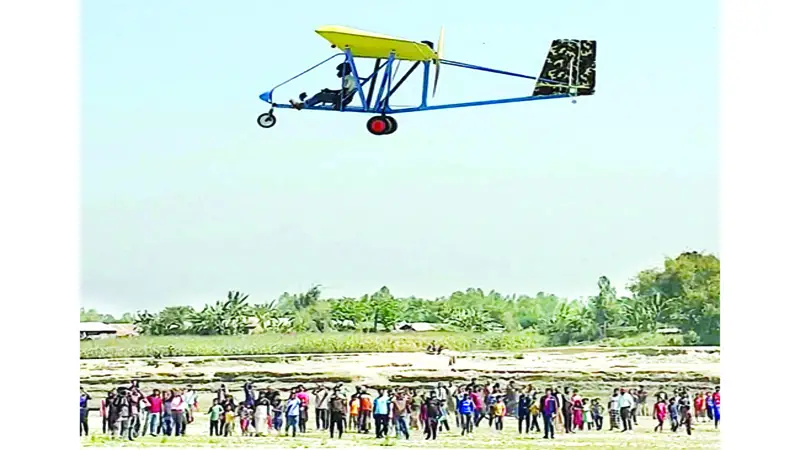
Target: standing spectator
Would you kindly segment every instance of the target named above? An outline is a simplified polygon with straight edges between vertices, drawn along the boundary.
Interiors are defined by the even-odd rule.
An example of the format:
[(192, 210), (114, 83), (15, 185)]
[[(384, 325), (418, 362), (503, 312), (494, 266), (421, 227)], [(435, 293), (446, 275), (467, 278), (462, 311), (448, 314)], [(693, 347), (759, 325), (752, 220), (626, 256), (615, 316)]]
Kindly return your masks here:
[(81, 386), (80, 391), (80, 435), (89, 436), (88, 415), (88, 402), (91, 398), (89, 394), (85, 392)]
[(410, 438), (406, 417), (408, 413), (408, 400), (405, 394), (399, 391), (397, 391), (391, 403), (392, 414), (395, 422), (395, 427), (398, 439), (402, 433), (408, 441)]
[[(184, 394), (184, 399), (186, 404), (185, 413), (185, 421), (187, 425), (194, 422), (194, 416), (193, 412), (197, 409), (197, 394), (193, 389), (192, 385), (188, 385)], [(184, 427), (181, 434), (185, 435), (186, 427)]]
[(667, 406), (663, 399), (659, 399), (654, 407), (653, 416), (658, 422), (653, 431), (663, 432), (663, 427), (667, 414)]
[(705, 397), (705, 408), (707, 416), (709, 422), (713, 422), (714, 418), (713, 413), (713, 398), (711, 392), (707, 391)]
[(376, 429), (376, 438), (382, 438), (388, 434), (389, 412), (389, 400), (386, 396), (385, 391), (381, 389), (374, 401), (373, 408), (373, 412)]
[(620, 421), (620, 406), (619, 401), (620, 397), (619, 390), (615, 388), (611, 397), (608, 402), (609, 416), (609, 429), (612, 430), (621, 428)]
[(300, 412), (298, 420), (298, 427), (301, 433), (306, 433), (307, 429), (308, 413), (308, 409), (310, 400), (309, 395), (303, 385), (298, 385), (296, 397), (301, 403)]
[[(261, 396), (255, 403), (255, 410), (253, 415), (254, 429), (255, 436), (265, 436), (265, 428), (267, 428), (267, 422), (269, 419), (269, 399), (265, 396)], [(274, 409), (273, 414), (274, 416)]]
[(461, 435), (470, 434), (473, 432), (473, 425), (474, 421), (473, 417), (475, 406), (469, 393), (464, 392), (460, 401), (458, 409), (461, 425)]
[(127, 439), (132, 441), (133, 439), (130, 428), (131, 422), (130, 393), (127, 390), (123, 389), (119, 391), (115, 400), (116, 420), (115, 430), (119, 432), (119, 437), (122, 438), (127, 437)]
[(178, 390), (172, 390), (171, 409), (171, 413), (174, 432), (175, 436), (183, 436), (184, 422), (185, 400)]
[(474, 405), (474, 426), (478, 427), (481, 421), (485, 416), (485, 405), (479, 391), (479, 386), (475, 386), (470, 394), (470, 398)]
[(301, 412), (301, 401), (297, 397), (296, 393), (292, 392), (286, 404), (286, 433), (288, 437), (289, 429), (291, 428), (293, 437), (295, 437), (297, 433), (298, 423)]
[(713, 412), (714, 426), (716, 430), (719, 426), (720, 418), (720, 386), (716, 386), (714, 394), (712, 394), (712, 402)]
[(158, 389), (154, 389), (152, 393), (148, 398), (148, 402), (149, 406), (148, 411), (147, 423), (149, 430), (149, 434), (155, 437), (160, 430), (162, 411), (163, 413), (163, 402), (160, 391)]
[(538, 420), (538, 416), (540, 415), (540, 409), (539, 402), (536, 395), (536, 392), (529, 390), (528, 394), (530, 401), (530, 411), (531, 425), (531, 429), (535, 429), (537, 433), (541, 431)]
[(349, 412), (348, 429), (359, 431), (359, 417), (360, 401), (357, 394), (353, 394), (350, 400), (349, 405)]
[(679, 410), (677, 402), (676, 404), (676, 400), (673, 396), (669, 401), (668, 411), (669, 411), (671, 423), (671, 430), (675, 433), (680, 425)]
[(637, 417), (640, 407), (638, 392), (634, 389), (630, 389), (629, 394), (633, 400), (633, 405), (631, 406), (630, 415), (634, 425), (638, 425)]
[(501, 431), (503, 430), (503, 421), (505, 416), (507, 412), (505, 404), (503, 397), (497, 397), (495, 404), (493, 406), (494, 409), (495, 423), (496, 430)]
[(208, 412), (209, 418), (209, 436), (221, 436), (221, 419), (225, 409), (221, 406), (218, 398), (214, 398), (213, 403)]
[(372, 399), (368, 392), (362, 391), (359, 396), (360, 403), (359, 406), (359, 433), (369, 433), (372, 413), (373, 403)]
[(100, 406), (100, 413), (102, 421), (102, 433), (105, 435), (108, 431), (109, 419), (109, 410), (110, 404), (114, 394), (113, 390), (108, 392), (106, 398), (101, 399)]
[(683, 394), (679, 402), (679, 413), (681, 417), (682, 424), (686, 426), (687, 435), (691, 435), (692, 427), (692, 418), (690, 400), (687, 394)]
[(531, 426), (531, 414), (530, 410), (531, 404), (531, 399), (526, 392), (522, 392), (518, 399), (517, 406), (518, 429), (519, 434), (522, 434), (524, 426), (525, 434), (529, 433)]
[(641, 384), (638, 391), (638, 400), (641, 408), (640, 413), (643, 416), (649, 416), (650, 412), (648, 409), (647, 398), (648, 400), (648, 393)]
[(225, 384), (220, 384), (220, 386), (216, 393), (217, 394), (217, 398), (221, 406), (224, 404), (228, 396), (228, 392)]
[(558, 402), (556, 398), (552, 393), (552, 390), (549, 388), (545, 390), (545, 395), (541, 397), (539, 408), (542, 414), (544, 425), (544, 439), (554, 439), (554, 419), (558, 412)]
[(584, 410), (583, 398), (578, 394), (578, 390), (574, 388), (573, 394), (570, 400), (572, 404), (573, 413), (572, 426), (572, 430), (578, 429), (583, 430), (583, 408)]
[(169, 390), (165, 390), (162, 395), (162, 405), (163, 409), (162, 420), (162, 427), (163, 435), (167, 436), (171, 435), (174, 427), (172, 409), (173, 392)]
[(329, 428), (328, 424), (329, 406), (329, 392), (325, 386), (317, 386), (312, 393), (313, 393), (315, 402), (315, 422), (317, 430), (325, 430)]
[(574, 415), (573, 410), (573, 406), (570, 394), (571, 392), (569, 388), (565, 388), (564, 393), (557, 396), (561, 405), (564, 427), (565, 434), (574, 433), (573, 426), (573, 419)]
[(631, 416), (631, 408), (634, 407), (634, 401), (632, 397), (624, 388), (620, 390), (619, 402), (620, 414), (622, 422), (623, 428), (623, 432), (629, 431), (633, 429), (632, 421)]
[(448, 412), (453, 412), (456, 417), (456, 427), (460, 426), (459, 424), (457, 406), (458, 402), (461, 397), (454, 386), (452, 381), (450, 381), (446, 389), (447, 396), (447, 400), (446, 405)]
[(130, 416), (129, 433), (132, 439), (138, 438), (141, 428), (141, 399), (145, 396), (138, 390), (138, 382), (133, 382), (131, 387), (128, 391), (128, 395), (130, 412)]
[(346, 397), (341, 394), (338, 388), (335, 388), (333, 394), (328, 401), (327, 412), (329, 415), (329, 426), (330, 438), (334, 438), (334, 429), (338, 427), (338, 438), (341, 439), (344, 431), (348, 409)]
[(427, 423), (425, 437), (426, 440), (433, 439), (431, 440), (436, 440), (439, 426), (439, 422), (441, 415), (441, 408), (440, 403), (434, 392), (431, 392), (424, 404), (423, 407), (425, 419)]
[(603, 422), (603, 415), (604, 409), (600, 402), (600, 398), (595, 398), (592, 402), (591, 410), (592, 416), (593, 422), (594, 420), (596, 430), (598, 431), (602, 430)]
[[(283, 425), (283, 417), (285, 409), (285, 405), (282, 403), (281, 399), (276, 397), (272, 404), (272, 422), (273, 428), (279, 436)], [(288, 432), (288, 426), (287, 429)]]
[(419, 426), (420, 404), (421, 406), (420, 400), (415, 389), (411, 389), (408, 395), (408, 399), (409, 421), (410, 429), (414, 430), (418, 430), (420, 428)]
[(236, 416), (230, 403), (226, 403), (225, 410), (223, 418), (223, 436), (228, 437), (233, 435), (234, 425)]
[[(583, 410), (583, 422), (588, 430), (591, 431), (594, 425), (593, 417), (591, 411), (590, 405), (584, 405)], [(589, 399), (584, 400), (588, 401)], [(583, 429), (581, 426), (581, 430)]]
[(699, 420), (705, 421), (705, 414), (706, 416), (705, 407), (705, 402), (703, 398), (702, 393), (697, 392), (693, 400), (694, 412), (696, 421), (701, 421)]

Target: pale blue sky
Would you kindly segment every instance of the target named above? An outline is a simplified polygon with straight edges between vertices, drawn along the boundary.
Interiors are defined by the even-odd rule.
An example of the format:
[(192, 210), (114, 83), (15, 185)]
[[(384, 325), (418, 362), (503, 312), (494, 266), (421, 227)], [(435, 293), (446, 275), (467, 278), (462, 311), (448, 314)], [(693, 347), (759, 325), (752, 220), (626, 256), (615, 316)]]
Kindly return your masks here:
[[(457, 1), (395, 1), (384, 7), (343, 7), (341, 2), (93, 0), (83, 4), (82, 305), (114, 313), (179, 304), (203, 305), (233, 289), (245, 291), (257, 302), (319, 283), (328, 295), (359, 295), (387, 285), (398, 295), (438, 296), (469, 287), (533, 294), (541, 290), (575, 298), (594, 294), (598, 276), (607, 274), (620, 289), (640, 269), (659, 264), (663, 257), (689, 249), (718, 252), (718, 11), (714, 1), (501, 1), (469, 3)], [(339, 24), (407, 38), (437, 40), (440, 26), (446, 26), (446, 58), (537, 75), (552, 38), (598, 39), (597, 94), (573, 104), (560, 100), (398, 115), (399, 129), (392, 137), (373, 137), (364, 128), (368, 115), (279, 110), (277, 127), (264, 131), (254, 119), (267, 108), (257, 95), (327, 57), (333, 50), (312, 30), (325, 24)], [(530, 94), (529, 81), (444, 67), (435, 103)], [(337, 84), (332, 68), (324, 67), (277, 92), (279, 100)], [(419, 87), (411, 78), (398, 102), (418, 103)]]

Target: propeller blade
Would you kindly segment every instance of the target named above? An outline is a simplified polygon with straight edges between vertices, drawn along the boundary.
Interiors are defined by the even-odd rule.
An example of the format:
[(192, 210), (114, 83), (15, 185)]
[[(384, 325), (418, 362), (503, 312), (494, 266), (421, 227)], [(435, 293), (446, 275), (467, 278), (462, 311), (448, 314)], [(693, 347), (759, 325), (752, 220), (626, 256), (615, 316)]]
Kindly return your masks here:
[(440, 30), (440, 35), (436, 49), (435, 71), (434, 78), (434, 84), (433, 88), (432, 97), (436, 97), (435, 96), (437, 89), (440, 71), (441, 65), (439, 60), (443, 58), (444, 35), (444, 27), (442, 26)]

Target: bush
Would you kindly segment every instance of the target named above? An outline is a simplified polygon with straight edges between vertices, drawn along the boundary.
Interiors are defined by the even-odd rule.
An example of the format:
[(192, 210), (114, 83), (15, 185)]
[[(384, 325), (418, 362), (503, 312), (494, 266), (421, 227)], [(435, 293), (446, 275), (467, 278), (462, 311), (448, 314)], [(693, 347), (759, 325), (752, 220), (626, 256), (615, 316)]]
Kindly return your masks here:
[(454, 351), (500, 350), (511, 351), (537, 348), (547, 342), (546, 338), (531, 332), (503, 333), (432, 332), (418, 333), (330, 333), (266, 334), (234, 336), (139, 336), (123, 341), (112, 339), (81, 342), (80, 358), (84, 359), (103, 358), (193, 356), (220, 356), (319, 353), (378, 352), (411, 352), (422, 351), (432, 341)]
[(703, 343), (701, 338), (694, 330), (690, 330), (682, 336), (682, 340), (684, 345), (691, 346), (701, 345)]

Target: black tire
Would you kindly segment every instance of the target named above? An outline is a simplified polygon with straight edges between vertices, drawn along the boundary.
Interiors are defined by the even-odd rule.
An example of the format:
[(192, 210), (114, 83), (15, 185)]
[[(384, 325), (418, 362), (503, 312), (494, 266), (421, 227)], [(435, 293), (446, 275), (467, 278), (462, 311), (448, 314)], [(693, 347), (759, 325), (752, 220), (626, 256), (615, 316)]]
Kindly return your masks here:
[(373, 116), (367, 121), (366, 125), (367, 129), (371, 134), (376, 135), (385, 135), (390, 128), (390, 124), (386, 117), (382, 116)]
[(277, 120), (274, 114), (270, 113), (265, 113), (258, 116), (258, 124), (263, 128), (270, 128), (275, 125)]
[(391, 116), (384, 116), (385, 120), (388, 122), (389, 126), (384, 134), (388, 135), (392, 134), (397, 130), (398, 124), (395, 118)]

